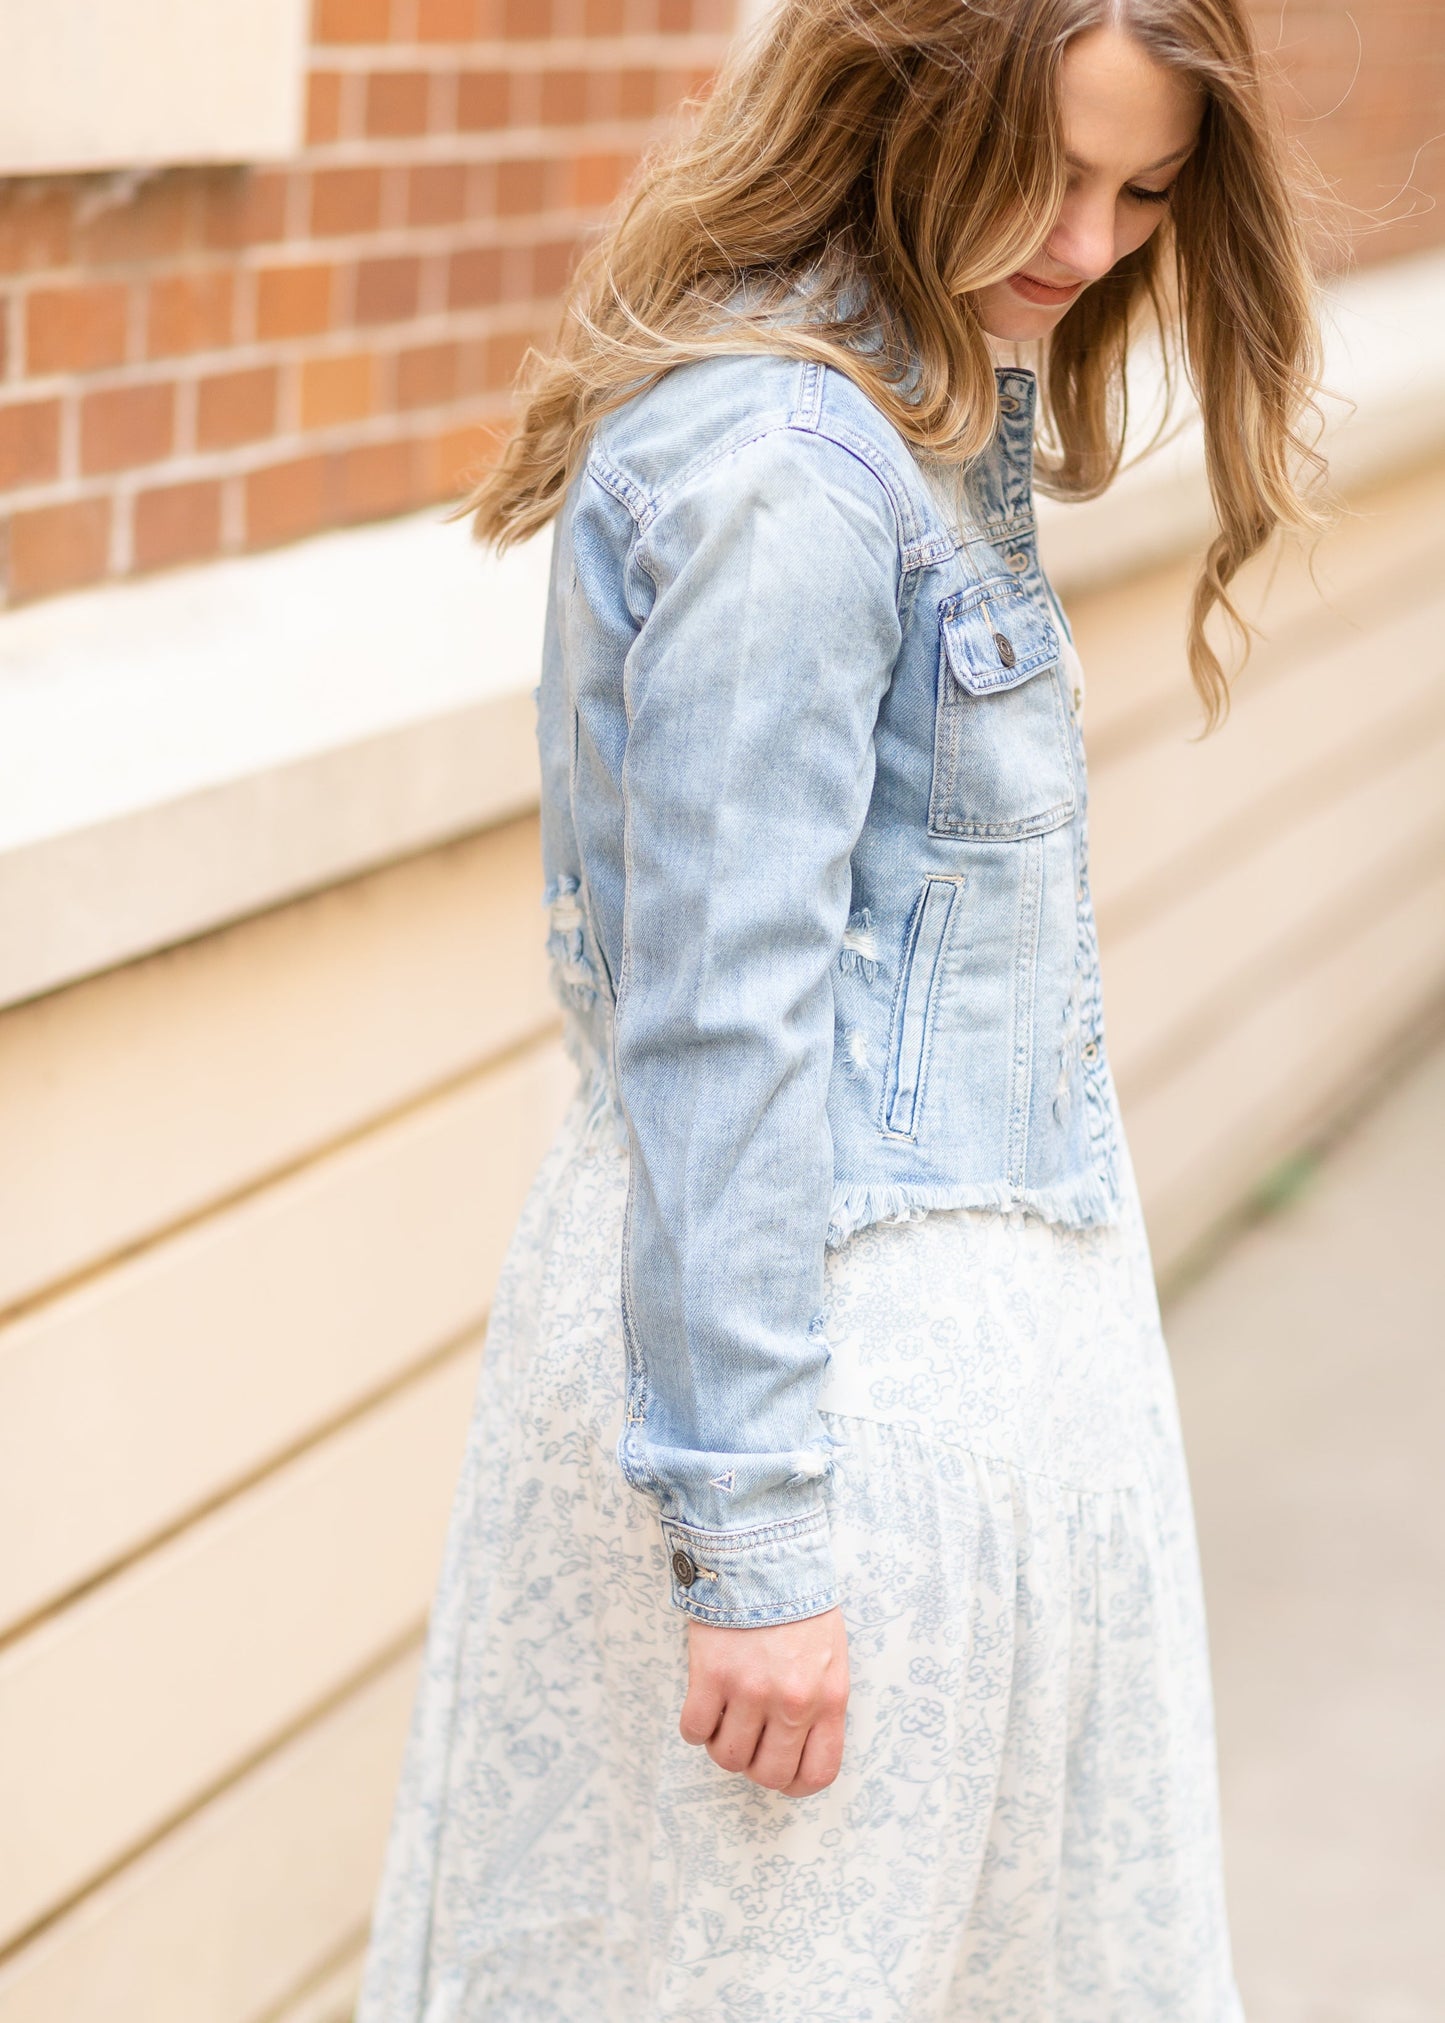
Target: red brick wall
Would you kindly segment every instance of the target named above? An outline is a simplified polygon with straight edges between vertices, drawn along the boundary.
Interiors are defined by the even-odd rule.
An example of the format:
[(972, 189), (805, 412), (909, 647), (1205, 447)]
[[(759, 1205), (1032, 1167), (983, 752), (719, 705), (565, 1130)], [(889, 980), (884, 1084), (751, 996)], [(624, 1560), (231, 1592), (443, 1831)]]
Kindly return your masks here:
[(725, 45), (732, 0), (313, 0), (306, 147), (285, 165), (0, 181), (0, 583), (10, 604), (99, 579), (269, 545), (334, 524), (391, 514), (454, 495), (531, 337), (545, 334), (580, 234), (598, 218), (677, 100), (704, 85)]
[[(283, 166), (0, 181), (0, 600), (14, 603), (97, 580), (274, 544), (328, 526), (391, 514), (452, 496), (480, 452), (527, 341), (546, 334), (574, 250), (677, 101), (703, 84), (724, 48), (733, 0), (314, 0), (306, 147)], [(1445, 206), (1427, 208), (1445, 180), (1445, 142), (1424, 153), (1413, 196), (1399, 194), (1416, 149), (1445, 129), (1445, 0), (1286, 0), (1257, 0), (1265, 41), (1279, 44), (1291, 114), (1349, 202), (1394, 220), (1413, 205), (1421, 215), (1381, 228), (1358, 216), (1360, 258), (1374, 258), (1445, 240)]]
[(1445, 244), (1445, 0), (1252, 0), (1260, 37), (1283, 71), (1283, 105), (1292, 126), (1341, 201), (1354, 264), (1366, 264)]

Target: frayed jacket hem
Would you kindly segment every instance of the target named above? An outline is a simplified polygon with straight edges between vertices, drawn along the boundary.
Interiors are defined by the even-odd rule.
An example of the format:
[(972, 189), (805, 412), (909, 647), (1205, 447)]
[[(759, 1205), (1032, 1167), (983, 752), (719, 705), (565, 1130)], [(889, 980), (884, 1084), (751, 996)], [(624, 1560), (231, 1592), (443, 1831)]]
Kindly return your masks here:
[(1122, 1208), (1118, 1191), (1106, 1175), (1089, 1172), (1049, 1187), (1016, 1189), (1006, 1182), (864, 1183), (835, 1189), (826, 1240), (828, 1250), (837, 1249), (861, 1229), (879, 1222), (904, 1222), (918, 1219), (930, 1212), (965, 1208), (1027, 1212), (1053, 1224), (1083, 1228), (1116, 1221)]

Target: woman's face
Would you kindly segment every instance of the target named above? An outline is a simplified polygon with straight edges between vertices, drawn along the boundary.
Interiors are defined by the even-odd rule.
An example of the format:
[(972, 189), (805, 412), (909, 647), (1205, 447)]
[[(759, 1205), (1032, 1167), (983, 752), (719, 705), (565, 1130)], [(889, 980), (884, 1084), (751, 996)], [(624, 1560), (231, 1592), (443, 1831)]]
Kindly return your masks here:
[(1102, 27), (1077, 37), (1064, 52), (1061, 69), (1061, 114), (1069, 181), (1059, 218), (1037, 252), (1017, 273), (978, 292), (976, 299), (984, 329), (999, 339), (1028, 340), (1047, 336), (1086, 286), (1102, 278), (1119, 260), (1145, 243), (1162, 221), (1172, 180), (1196, 143), (1203, 111), (1203, 97), (1193, 83), (1159, 64), (1122, 30)]

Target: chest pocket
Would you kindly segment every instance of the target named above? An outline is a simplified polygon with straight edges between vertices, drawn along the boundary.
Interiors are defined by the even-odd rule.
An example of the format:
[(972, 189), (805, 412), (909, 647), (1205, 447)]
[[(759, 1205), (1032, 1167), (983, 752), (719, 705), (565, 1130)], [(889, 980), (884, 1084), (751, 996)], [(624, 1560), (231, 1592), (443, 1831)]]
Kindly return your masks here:
[(940, 655), (933, 778), (929, 822), (931, 834), (986, 840), (1005, 840), (1033, 836), (1065, 824), (1077, 810), (1078, 786), (1060, 666), (1061, 646), (1057, 630), (1017, 581), (999, 576), (945, 599), (940, 606)]

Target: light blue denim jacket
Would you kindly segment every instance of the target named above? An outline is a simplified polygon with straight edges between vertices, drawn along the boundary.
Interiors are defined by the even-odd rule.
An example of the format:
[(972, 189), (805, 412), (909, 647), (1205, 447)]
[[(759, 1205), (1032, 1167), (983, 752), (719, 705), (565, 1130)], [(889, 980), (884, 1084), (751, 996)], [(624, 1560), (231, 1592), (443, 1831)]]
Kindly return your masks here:
[(760, 353), (684, 364), (606, 418), (565, 498), (556, 533), (539, 705), (544, 856), (555, 977), (599, 1109), (624, 1133), (631, 1173), (619, 1296), (628, 1358), (626, 1416), (617, 1454), (627, 1481), (656, 1501), (671, 1561), (675, 1606), (718, 1625), (757, 1625), (817, 1614), (837, 1600), (825, 1510), (830, 1443), (815, 1403), (829, 1349), (820, 1326), (825, 1248), (877, 1218), (950, 1206), (1023, 1207), (1063, 1224), (1108, 1221), (1118, 1209), (1117, 1157), (1085, 854), (1085, 774), (1076, 698), (1062, 656), (1063, 615), (1037, 563), (1031, 481), (1036, 382), (1030, 372), (1001, 368), (999, 430), (951, 496), (877, 409), (841, 372)]

